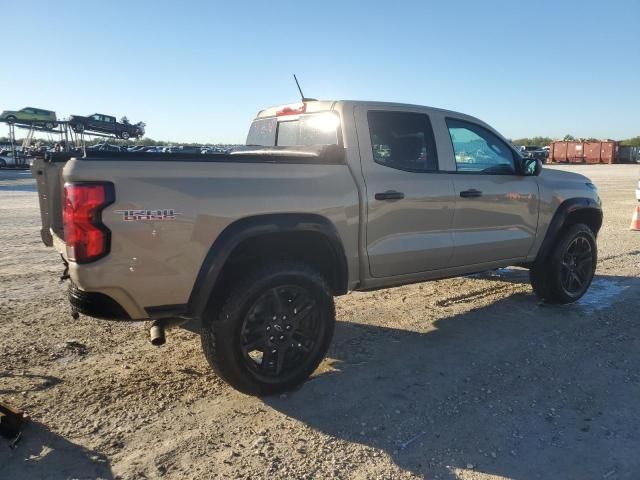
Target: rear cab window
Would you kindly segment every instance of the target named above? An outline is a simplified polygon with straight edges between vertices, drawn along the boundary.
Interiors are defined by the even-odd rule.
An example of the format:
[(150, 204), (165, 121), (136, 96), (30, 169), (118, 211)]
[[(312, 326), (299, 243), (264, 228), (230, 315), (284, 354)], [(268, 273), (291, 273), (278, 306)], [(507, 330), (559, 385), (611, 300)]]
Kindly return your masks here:
[(338, 129), (340, 121), (337, 114), (329, 111), (319, 112), (290, 116), (258, 118), (253, 121), (246, 140), (246, 145), (251, 146), (301, 146), (324, 145), (335, 145), (339, 143)]

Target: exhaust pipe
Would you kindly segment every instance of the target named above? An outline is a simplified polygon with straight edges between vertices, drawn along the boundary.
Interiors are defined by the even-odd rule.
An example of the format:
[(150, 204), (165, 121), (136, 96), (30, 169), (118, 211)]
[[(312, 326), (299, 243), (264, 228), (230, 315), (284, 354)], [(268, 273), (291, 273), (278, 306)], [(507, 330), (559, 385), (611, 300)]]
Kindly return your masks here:
[(159, 321), (155, 321), (152, 325), (150, 329), (150, 341), (152, 345), (156, 346), (160, 346), (166, 344), (165, 326), (160, 324)]
[(160, 319), (153, 322), (149, 332), (150, 336), (150, 343), (155, 346), (163, 346), (166, 342), (166, 330), (186, 323), (190, 319), (178, 318), (167, 318), (165, 319)]

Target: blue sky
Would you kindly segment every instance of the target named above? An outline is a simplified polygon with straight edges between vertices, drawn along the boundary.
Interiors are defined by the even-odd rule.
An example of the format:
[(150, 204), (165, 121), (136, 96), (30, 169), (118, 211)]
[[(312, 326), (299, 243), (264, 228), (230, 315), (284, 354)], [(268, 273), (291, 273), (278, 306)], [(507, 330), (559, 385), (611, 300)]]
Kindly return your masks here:
[(131, 121), (145, 120), (149, 137), (166, 140), (233, 143), (244, 142), (249, 123), (258, 109), (299, 99), (291, 74), (296, 72), (307, 96), (324, 99), (365, 99), (423, 104), (461, 111), (480, 117), (511, 138), (536, 135), (623, 138), (640, 135), (640, 1), (400, 1), (391, 2), (305, 1), (172, 1), (138, 2), (132, 1), (86, 2), (7, 0), (2, 1), (3, 72), (0, 76), (0, 110), (32, 106), (56, 110), (59, 115), (101, 113), (128, 116)]

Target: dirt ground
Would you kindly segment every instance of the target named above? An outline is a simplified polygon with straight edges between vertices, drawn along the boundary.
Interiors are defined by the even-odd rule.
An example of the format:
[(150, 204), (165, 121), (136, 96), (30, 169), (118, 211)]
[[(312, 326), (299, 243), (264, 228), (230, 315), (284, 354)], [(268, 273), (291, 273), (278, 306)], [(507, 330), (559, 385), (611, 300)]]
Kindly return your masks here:
[(627, 230), (636, 204), (633, 189), (640, 175), (637, 165), (561, 167), (589, 175), (599, 187), (605, 208), (605, 222), (599, 238), (600, 256), (597, 277), (589, 293), (578, 304), (561, 307), (541, 305), (531, 292), (526, 270), (512, 269), (369, 293), (354, 293), (337, 299), (338, 325), (330, 354), (314, 377), (297, 391), (273, 398), (257, 399), (235, 392), (212, 374), (202, 355), (198, 335), (184, 330), (171, 331), (167, 345), (158, 349), (147, 342), (147, 325), (71, 318), (65, 298), (66, 285), (57, 283), (63, 266), (53, 250), (41, 245), (35, 184), (27, 172), (0, 172), (0, 399), (26, 410), (30, 420), (14, 450), (0, 437), (0, 479), (133, 478), (313, 478), (610, 479), (640, 479), (640, 233)]

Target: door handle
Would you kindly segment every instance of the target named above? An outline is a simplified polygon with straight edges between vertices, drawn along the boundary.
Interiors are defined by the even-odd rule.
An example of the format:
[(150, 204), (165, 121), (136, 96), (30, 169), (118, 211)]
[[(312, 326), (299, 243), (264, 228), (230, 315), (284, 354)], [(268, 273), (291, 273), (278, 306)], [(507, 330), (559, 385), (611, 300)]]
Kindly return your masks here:
[(404, 199), (404, 193), (396, 191), (390, 191), (392, 190), (384, 192), (378, 193), (377, 192), (374, 196), (376, 200), (397, 200)]
[(468, 189), (470, 190), (461, 191), (459, 195), (463, 198), (473, 198), (480, 197), (482, 196), (482, 192), (478, 190), (474, 189)]

